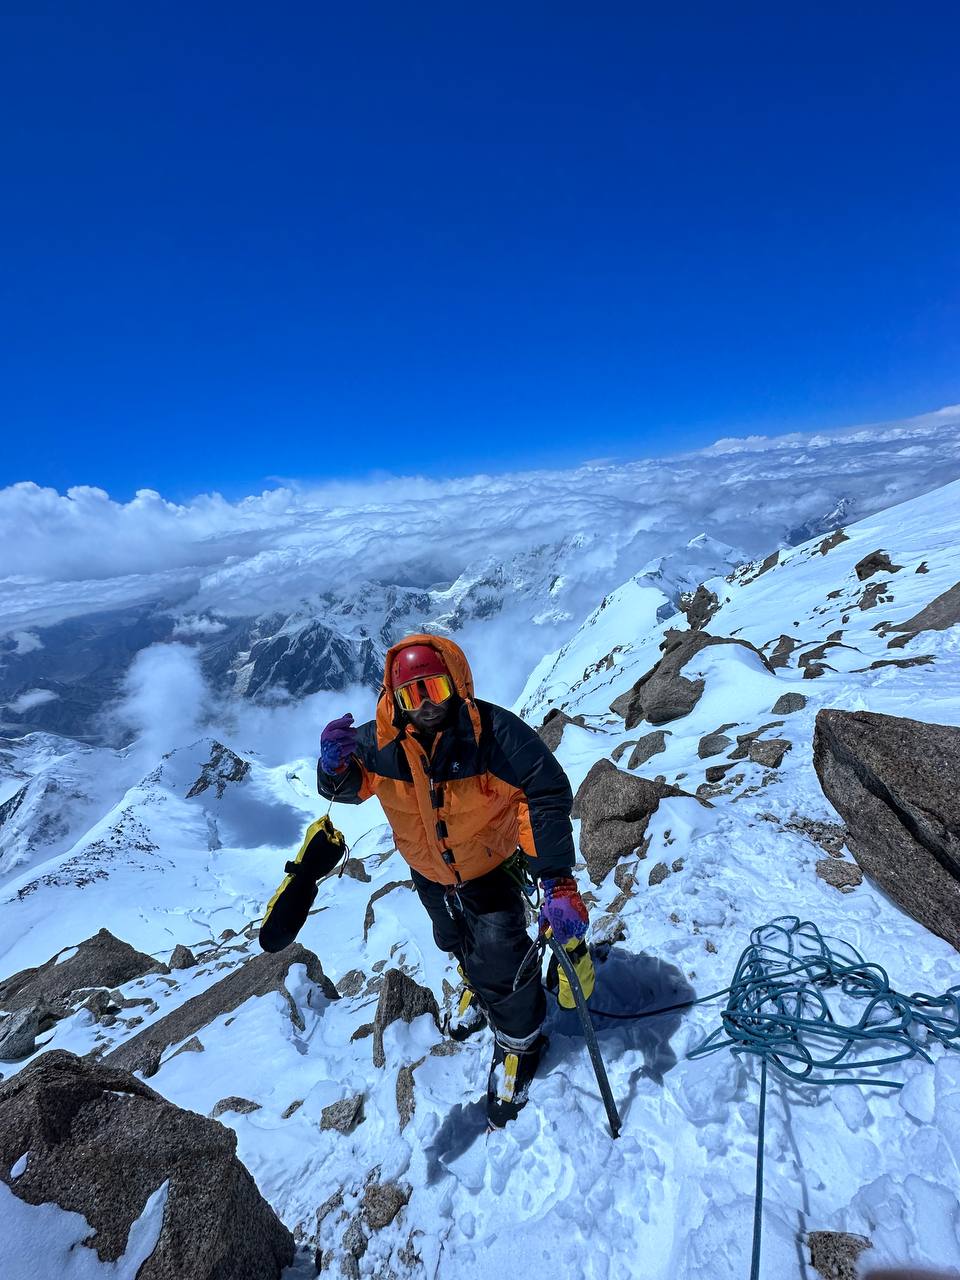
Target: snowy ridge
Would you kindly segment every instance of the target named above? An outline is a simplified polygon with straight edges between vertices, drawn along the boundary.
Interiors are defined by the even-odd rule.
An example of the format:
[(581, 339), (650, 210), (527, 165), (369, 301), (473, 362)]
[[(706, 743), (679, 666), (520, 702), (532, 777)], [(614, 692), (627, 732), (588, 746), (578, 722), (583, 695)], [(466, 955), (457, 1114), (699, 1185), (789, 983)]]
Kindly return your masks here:
[[(598, 1021), (600, 1044), (625, 1124), (620, 1140), (611, 1142), (580, 1030), (573, 1015), (550, 1011), (548, 1052), (527, 1108), (505, 1132), (486, 1136), (480, 1102), (491, 1047), (486, 1034), (459, 1047), (444, 1042), (429, 1016), (386, 1029), (386, 1067), (374, 1068), (368, 1034), (383, 968), (400, 967), (440, 997), (453, 969), (438, 951), (375, 801), (333, 811), (369, 881), (347, 875), (324, 883), (300, 939), (346, 995), (332, 1003), (296, 968), (287, 980), (302, 1026), (279, 993), (253, 999), (199, 1031), (203, 1052), (166, 1051), (150, 1085), (172, 1101), (207, 1115), (228, 1095), (249, 1099), (257, 1109), (220, 1115), (238, 1136), (238, 1154), (304, 1249), (285, 1279), (312, 1276), (316, 1248), (334, 1275), (350, 1255), (360, 1276), (481, 1280), (516, 1270), (597, 1280), (740, 1280), (748, 1274), (757, 1138), (758, 1066), (728, 1053), (691, 1061), (684, 1055), (719, 1024), (716, 1003), (645, 1022)], [(960, 629), (896, 631), (954, 585), (960, 538), (960, 485), (956, 483), (846, 527), (843, 540), (819, 537), (708, 583), (718, 605), (705, 631), (748, 641), (767, 657), (730, 643), (703, 648), (683, 670), (706, 681), (695, 710), (664, 725), (665, 747), (636, 769), (711, 799), (712, 809), (687, 796), (662, 801), (648, 826), (649, 846), (590, 886), (593, 941), (623, 936), (598, 948), (597, 1009), (627, 1012), (725, 988), (752, 929), (785, 913), (808, 919), (885, 967), (898, 990), (940, 993), (958, 982), (958, 953), (903, 914), (867, 880), (843, 893), (816, 874), (823, 838), (842, 837), (810, 763), (813, 720), (818, 707), (861, 708), (960, 725)], [(38, 963), (103, 926), (164, 961), (179, 941), (198, 952), (197, 967), (135, 980), (122, 993), (147, 1000), (105, 1027), (82, 1009), (56, 1024), (43, 1047), (109, 1051), (256, 955), (255, 924), (307, 822), (319, 813), (310, 760), (270, 770), (247, 751), (231, 759), (211, 738), (183, 746), (111, 800), (101, 819), (69, 847), (7, 879), (0, 894), (0, 974)], [(873, 1087), (799, 1088), (774, 1079), (768, 1100), (762, 1277), (815, 1280), (800, 1241), (807, 1230), (862, 1232), (874, 1242), (861, 1264), (960, 1268), (960, 1056), (933, 1047), (933, 1064), (906, 1063), (901, 1094)], [(533, 671), (517, 705), (534, 725), (554, 706), (585, 721), (565, 726), (557, 754), (576, 788), (597, 760), (617, 755), (621, 770), (648, 723), (628, 729), (609, 706), (657, 663), (666, 630), (688, 625), (676, 611), (676, 592), (693, 588), (660, 562), (611, 590), (569, 641)], [(355, 1256), (344, 1242), (369, 1176), (410, 1187), (408, 1205)], [(324, 1106), (362, 1093), (364, 1120), (348, 1135), (319, 1127)], [(734, 753), (740, 736), (788, 742), (778, 767)], [(398, 1110), (400, 1074), (412, 1081), (413, 1115), (403, 1125)], [(856, 572), (878, 550), (897, 569)], [(722, 730), (729, 745), (701, 756), (702, 740)], [(773, 714), (784, 693), (807, 699), (801, 708)], [(720, 780), (707, 782), (706, 769), (729, 764)], [(316, 1210), (341, 1196), (318, 1223)]]

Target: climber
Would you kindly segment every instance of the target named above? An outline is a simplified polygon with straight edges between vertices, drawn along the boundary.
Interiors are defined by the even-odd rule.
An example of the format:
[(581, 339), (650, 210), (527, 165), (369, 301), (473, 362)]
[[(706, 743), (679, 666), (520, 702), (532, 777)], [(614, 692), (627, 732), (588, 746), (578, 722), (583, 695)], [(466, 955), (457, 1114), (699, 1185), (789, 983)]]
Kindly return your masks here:
[[(547, 1041), (540, 1031), (546, 1010), (537, 952), (531, 953), (523, 897), (509, 866), (517, 854), (543, 887), (540, 925), (568, 950), (585, 995), (593, 991), (594, 975), (586, 938), (588, 914), (571, 873), (574, 861), (570, 784), (558, 762), (534, 730), (509, 710), (474, 698), (472, 673), (461, 649), (449, 639), (422, 634), (408, 637), (389, 650), (375, 720), (355, 728), (350, 713), (330, 722), (322, 732), (317, 788), (323, 797), (354, 804), (376, 794), (391, 825), (399, 852), (411, 866), (414, 886), (432, 922), (435, 943), (456, 960), (462, 981), (447, 1018), (448, 1034), (460, 1041), (490, 1023), (495, 1036), (487, 1093), (487, 1117), (494, 1128), (515, 1117), (523, 1105)], [(559, 999), (568, 1007), (574, 1007), (569, 985), (561, 977)]]

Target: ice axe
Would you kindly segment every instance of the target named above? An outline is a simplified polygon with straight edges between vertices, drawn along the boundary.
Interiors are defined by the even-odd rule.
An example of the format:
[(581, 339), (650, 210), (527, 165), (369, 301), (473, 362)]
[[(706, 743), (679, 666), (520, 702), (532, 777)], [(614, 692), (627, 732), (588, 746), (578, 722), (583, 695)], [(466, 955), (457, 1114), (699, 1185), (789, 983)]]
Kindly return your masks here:
[(589, 1014), (582, 987), (574, 967), (565, 949), (555, 938), (552, 930), (549, 926), (539, 934), (543, 944), (549, 946), (558, 964), (564, 971), (572, 992), (606, 1113), (612, 1136), (615, 1140), (619, 1135), (622, 1124), (601, 1055), (595, 1029)]
[[(556, 939), (548, 926), (539, 932), (530, 952), (550, 946), (558, 965), (562, 967), (571, 988), (605, 1109), (613, 1138), (618, 1138), (622, 1124), (603, 1062), (594, 1028), (580, 981), (565, 949)], [(537, 928), (539, 923), (537, 907), (530, 894), (530, 890), (534, 885), (524, 863), (522, 851), (518, 848), (516, 854), (504, 864), (504, 869), (518, 885), (531, 922)], [(526, 959), (520, 967), (520, 973), (526, 968)]]

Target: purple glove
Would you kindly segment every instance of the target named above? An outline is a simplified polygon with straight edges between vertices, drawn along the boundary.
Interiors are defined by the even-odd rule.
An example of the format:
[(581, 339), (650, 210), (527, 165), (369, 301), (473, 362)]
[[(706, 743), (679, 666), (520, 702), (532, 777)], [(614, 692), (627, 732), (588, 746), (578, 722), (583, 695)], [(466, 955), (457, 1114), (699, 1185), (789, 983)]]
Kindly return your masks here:
[(353, 717), (350, 712), (327, 724), (321, 733), (320, 759), (321, 769), (328, 774), (337, 774), (343, 772), (349, 762), (349, 757), (357, 750), (357, 732), (353, 725)]
[(539, 915), (539, 926), (542, 933), (548, 926), (561, 946), (572, 940), (579, 940), (585, 936), (588, 925), (588, 913), (574, 880), (570, 875), (541, 880), (544, 896)]

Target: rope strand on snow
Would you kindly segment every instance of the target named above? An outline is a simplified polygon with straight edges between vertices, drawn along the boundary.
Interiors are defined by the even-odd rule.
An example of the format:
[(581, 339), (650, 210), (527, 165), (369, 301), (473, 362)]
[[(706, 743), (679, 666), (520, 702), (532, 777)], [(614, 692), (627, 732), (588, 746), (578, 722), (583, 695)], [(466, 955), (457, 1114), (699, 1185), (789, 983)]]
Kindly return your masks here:
[[(938, 997), (916, 992), (908, 997), (894, 990), (883, 967), (867, 962), (851, 944), (835, 939), (847, 954), (834, 950), (812, 922), (783, 916), (751, 932), (751, 943), (740, 956), (727, 1005), (721, 1015), (723, 1025), (687, 1054), (688, 1059), (704, 1056), (722, 1049), (757, 1055), (761, 1061), (761, 1087), (751, 1280), (759, 1280), (766, 1094), (768, 1064), (793, 1083), (814, 1085), (848, 1083), (900, 1089), (904, 1082), (850, 1076), (816, 1076), (812, 1073), (864, 1071), (920, 1057), (928, 1063), (933, 1061), (918, 1037), (937, 1041), (947, 1048), (960, 1048), (960, 984)], [(823, 995), (825, 989), (837, 988), (842, 998), (868, 1001), (856, 1022), (844, 1026)], [(892, 1051), (880, 1056), (856, 1057), (857, 1051), (885, 1044)]]

